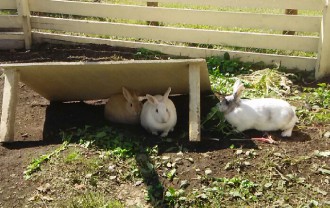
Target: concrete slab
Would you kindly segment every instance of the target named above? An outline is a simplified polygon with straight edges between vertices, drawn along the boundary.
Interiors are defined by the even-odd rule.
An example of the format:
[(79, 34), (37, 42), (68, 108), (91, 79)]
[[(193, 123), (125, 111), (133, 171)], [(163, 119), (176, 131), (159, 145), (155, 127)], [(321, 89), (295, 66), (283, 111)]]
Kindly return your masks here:
[[(5, 79), (5, 83), (11, 80), (15, 81), (13, 85), (17, 85), (18, 80), (12, 78), (10, 71), (15, 72), (17, 78), (42, 96), (51, 101), (75, 101), (84, 100), (105, 99), (115, 93), (121, 93), (122, 86), (139, 91), (141, 95), (150, 94), (163, 94), (169, 86), (172, 88), (171, 94), (190, 94), (189, 107), (189, 133), (190, 141), (200, 141), (200, 93), (203, 92), (211, 91), (209, 77), (205, 59), (177, 59), (175, 60), (142, 60), (122, 61), (100, 62), (58, 62), (34, 63), (2, 64), (0, 66), (4, 71)], [(2, 115), (8, 115), (6, 119), (1, 120), (1, 130), (7, 132), (13, 132), (16, 107), (16, 102), (11, 101), (16, 99), (18, 89), (8, 84), (4, 86), (4, 98), (6, 105), (2, 107)], [(13, 133), (0, 134), (0, 142), (4, 142), (13, 141)]]
[(0, 65), (0, 68), (5, 70), (16, 69), (20, 74), (20, 81), (24, 83), (32, 89), (50, 101), (70, 101), (81, 100), (102, 99), (107, 98), (112, 94), (121, 92), (121, 87), (124, 86), (129, 88), (136, 89), (142, 94), (153, 94), (164, 93), (170, 85), (172, 89), (172, 94), (189, 94), (189, 64), (198, 64), (200, 67), (200, 86), (202, 92), (211, 90), (206, 63), (203, 59), (183, 59), (179, 60), (131, 61), (95, 62), (59, 62), (37, 63), (7, 64)]

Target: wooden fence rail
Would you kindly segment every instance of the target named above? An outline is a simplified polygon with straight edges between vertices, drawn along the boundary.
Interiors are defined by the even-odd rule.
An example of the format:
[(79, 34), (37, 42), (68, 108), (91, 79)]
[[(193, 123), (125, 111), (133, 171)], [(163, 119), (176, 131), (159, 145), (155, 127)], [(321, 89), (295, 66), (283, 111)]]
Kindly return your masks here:
[[(317, 79), (330, 73), (330, 59), (326, 58), (330, 56), (330, 16), (328, 8), (328, 0), (247, 0), (243, 2), (239, 0), (159, 0), (153, 4), (158, 7), (151, 6), (144, 0), (144, 6), (137, 5), (108, 4), (60, 0), (0, 0), (0, 9), (6, 9), (17, 10), (17, 15), (0, 15), (0, 39), (0, 49), (23, 48), (29, 49), (34, 42), (46, 41), (51, 42), (66, 41), (84, 43), (101, 43), (115, 46), (134, 47), (140, 47), (176, 55), (184, 55), (194, 57), (204, 57), (212, 55), (221, 55), (228, 51), (232, 57), (240, 57), (242, 61), (263, 61), (267, 64), (279, 64), (285, 67), (308, 71), (314, 70)], [(216, 9), (225, 7), (232, 8), (283, 9), (314, 10), (323, 11), (323, 15), (316, 16), (273, 14), (227, 11), (220, 11)], [(290, 56), (250, 52), (244, 52), (244, 48), (248, 48), (308, 52), (317, 53), (317, 57)], [(192, 44), (213, 45), (236, 47), (243, 48), (242, 51), (219, 50), (194, 47), (188, 47)], [(296, 31), (297, 35), (283, 35), (281, 31)], [(184, 44), (189, 46), (178, 46), (177, 43)], [(68, 32), (75, 33), (75, 35), (67, 35)], [(47, 16), (39, 16), (40, 12)], [(100, 36), (108, 38), (98, 38), (94, 36)], [(152, 22), (158, 24), (148, 24)]]

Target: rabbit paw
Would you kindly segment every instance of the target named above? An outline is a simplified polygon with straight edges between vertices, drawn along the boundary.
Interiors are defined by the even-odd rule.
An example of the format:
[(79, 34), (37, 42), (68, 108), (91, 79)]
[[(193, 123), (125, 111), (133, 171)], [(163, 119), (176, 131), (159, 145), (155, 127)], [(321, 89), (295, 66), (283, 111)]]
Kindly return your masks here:
[(159, 132), (155, 131), (150, 132), (153, 134), (151, 135), (158, 135), (158, 133)]
[(168, 131), (164, 131), (160, 136), (162, 137), (166, 137), (168, 135)]
[(292, 133), (292, 129), (288, 129), (288, 130), (283, 131), (281, 134), (282, 137), (291, 137)]

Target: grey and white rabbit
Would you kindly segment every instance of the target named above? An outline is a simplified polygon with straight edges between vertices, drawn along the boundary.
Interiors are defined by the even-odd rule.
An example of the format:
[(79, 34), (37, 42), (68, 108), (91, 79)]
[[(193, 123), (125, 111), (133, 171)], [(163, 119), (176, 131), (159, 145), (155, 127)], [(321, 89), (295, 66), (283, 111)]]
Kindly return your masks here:
[(233, 86), (233, 94), (228, 96), (223, 97), (217, 93), (215, 94), (218, 98), (220, 102), (218, 104), (219, 111), (224, 113), (225, 118), (232, 126), (236, 127), (238, 131), (242, 131), (250, 129), (255, 129), (261, 131), (271, 131), (282, 130), (281, 136), (286, 137), (291, 137), (293, 128), (298, 119), (295, 113), (295, 107), (291, 106), (288, 102), (280, 99), (269, 98), (249, 99), (239, 99), (244, 89), (244, 85), (238, 79)]
[(128, 90), (124, 87), (122, 87), (122, 93), (111, 95), (107, 102), (105, 106), (104, 113), (105, 118), (110, 121), (117, 123), (132, 124), (138, 124), (140, 121), (140, 115), (142, 107), (142, 103), (140, 101), (138, 96), (135, 91), (131, 90), (131, 91)]
[(161, 95), (157, 95), (153, 96), (148, 94), (146, 95), (147, 101), (143, 105), (141, 113), (141, 125), (148, 131), (157, 136), (159, 132), (161, 132), (160, 137), (166, 137), (170, 131), (173, 131), (175, 126), (177, 122), (177, 116), (176, 109), (174, 104), (168, 97), (171, 91), (170, 86), (163, 96)]

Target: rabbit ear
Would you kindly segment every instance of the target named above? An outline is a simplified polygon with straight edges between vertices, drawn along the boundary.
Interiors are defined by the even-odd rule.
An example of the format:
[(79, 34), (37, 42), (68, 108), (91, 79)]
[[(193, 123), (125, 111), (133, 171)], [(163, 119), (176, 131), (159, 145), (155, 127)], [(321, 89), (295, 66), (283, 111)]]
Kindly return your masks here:
[(152, 96), (148, 94), (147, 93), (146, 97), (148, 101), (149, 102), (154, 105), (156, 105), (160, 102), (155, 98), (157, 97)]
[(233, 94), (235, 94), (236, 93), (238, 89), (241, 84), (241, 81), (238, 79), (237, 79), (233, 86)]
[(168, 97), (171, 91), (171, 87), (169, 87), (165, 93), (163, 97), (163, 101), (164, 100), (168, 99)]
[(131, 102), (133, 99), (133, 97), (129, 91), (124, 87), (122, 87), (122, 91), (125, 98), (128, 102)]
[(235, 101), (236, 99), (236, 101), (240, 99), (240, 97), (244, 89), (245, 89), (243, 84), (240, 84), (237, 88), (233, 94), (234, 98)]

